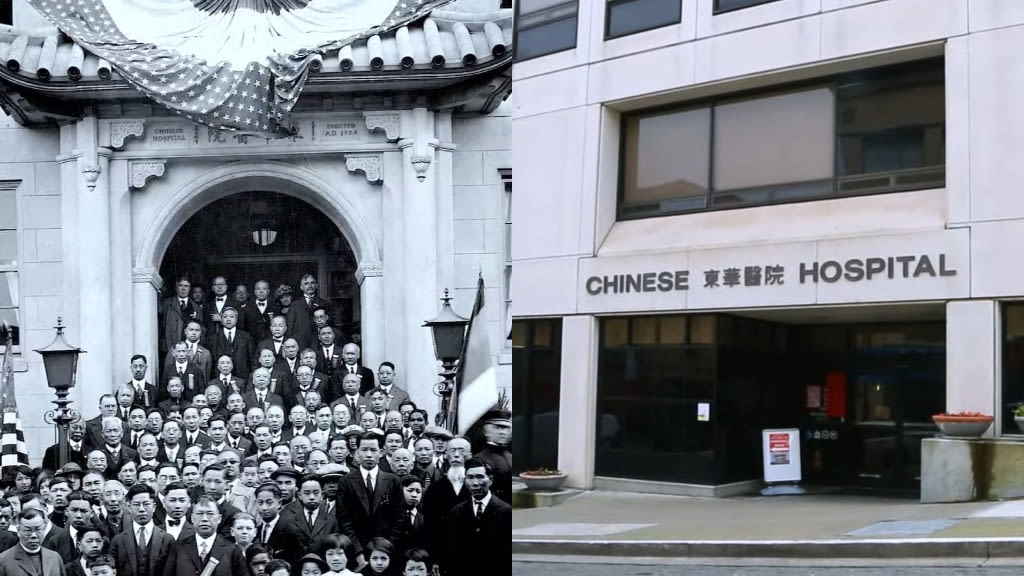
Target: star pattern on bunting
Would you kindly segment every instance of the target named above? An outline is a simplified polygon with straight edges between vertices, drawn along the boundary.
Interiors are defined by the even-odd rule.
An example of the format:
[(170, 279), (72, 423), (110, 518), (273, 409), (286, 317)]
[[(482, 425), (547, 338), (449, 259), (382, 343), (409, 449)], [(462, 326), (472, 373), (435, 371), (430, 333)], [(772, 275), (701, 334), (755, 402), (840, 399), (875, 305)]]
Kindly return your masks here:
[(249, 133), (263, 137), (291, 137), (295, 132), (285, 127), (288, 113), (297, 101), (309, 70), (312, 55), (339, 48), (363, 37), (383, 33), (427, 15), (431, 10), (452, 0), (402, 0), (380, 25), (360, 35), (289, 54), (277, 54), (263, 62), (251, 62), (243, 69), (235, 69), (227, 62), (211, 64), (196, 57), (129, 38), (116, 25), (102, 0), (28, 0), (34, 7), (84, 48), (110, 63), (126, 81), (152, 99), (188, 119), (221, 130)]

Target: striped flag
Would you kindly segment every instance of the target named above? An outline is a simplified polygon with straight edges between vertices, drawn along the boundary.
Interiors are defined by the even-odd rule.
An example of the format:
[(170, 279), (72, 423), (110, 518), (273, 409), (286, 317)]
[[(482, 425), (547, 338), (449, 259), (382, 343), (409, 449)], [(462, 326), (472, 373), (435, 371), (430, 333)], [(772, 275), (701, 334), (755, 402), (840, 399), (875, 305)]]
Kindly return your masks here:
[(452, 434), (466, 433), (472, 425), (498, 402), (497, 377), (490, 346), (485, 316), (483, 312), (485, 304), (485, 293), (483, 277), (479, 276), (477, 292), (456, 377), (456, 385), (449, 409), (456, 413), (449, 416), (448, 421), (452, 427)]
[(13, 347), (13, 337), (8, 329), (2, 371), (0, 378), (0, 419), (0, 471), (10, 467), (28, 463), (28, 455), (17, 406), (15, 395), (12, 351)]

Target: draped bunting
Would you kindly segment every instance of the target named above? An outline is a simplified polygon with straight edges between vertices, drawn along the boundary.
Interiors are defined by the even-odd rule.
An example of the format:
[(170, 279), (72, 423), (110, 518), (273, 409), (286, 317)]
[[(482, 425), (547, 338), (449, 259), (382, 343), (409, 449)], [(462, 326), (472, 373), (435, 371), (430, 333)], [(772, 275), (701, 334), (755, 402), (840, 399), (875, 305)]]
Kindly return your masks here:
[(191, 120), (216, 128), (278, 138), (293, 134), (285, 119), (298, 99), (314, 57), (372, 35), (384, 33), (426, 16), (431, 10), (453, 0), (28, 0), (30, 4), (82, 47), (109, 62), (130, 84), (157, 102)]

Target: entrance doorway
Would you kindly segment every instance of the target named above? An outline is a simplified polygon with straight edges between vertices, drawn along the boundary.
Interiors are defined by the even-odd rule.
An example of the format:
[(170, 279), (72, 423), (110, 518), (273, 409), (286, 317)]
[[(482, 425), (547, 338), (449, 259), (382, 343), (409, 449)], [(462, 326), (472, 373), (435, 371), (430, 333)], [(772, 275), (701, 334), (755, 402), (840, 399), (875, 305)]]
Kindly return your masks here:
[(165, 292), (173, 291), (174, 279), (184, 276), (208, 292), (213, 277), (223, 276), (228, 280), (229, 296), (237, 285), (245, 285), (251, 295), (257, 280), (268, 280), (272, 292), (282, 284), (289, 285), (297, 296), (300, 292), (300, 281), (303, 275), (312, 273), (318, 280), (320, 297), (327, 300), (332, 323), (353, 341), (360, 342), (360, 314), (359, 287), (355, 278), (356, 262), (352, 249), (336, 226), (318, 209), (294, 197), (274, 192), (254, 190), (231, 195), (213, 202), (192, 216), (177, 232), (166, 251), (159, 272), (165, 282)]

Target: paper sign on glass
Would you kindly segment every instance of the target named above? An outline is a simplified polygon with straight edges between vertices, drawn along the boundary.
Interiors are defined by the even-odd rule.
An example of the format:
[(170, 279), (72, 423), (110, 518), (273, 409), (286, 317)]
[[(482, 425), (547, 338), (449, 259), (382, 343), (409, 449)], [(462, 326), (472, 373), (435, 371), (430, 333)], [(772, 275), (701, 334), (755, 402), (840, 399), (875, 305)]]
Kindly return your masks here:
[(710, 403), (698, 403), (697, 410), (697, 420), (700, 421), (705, 422), (710, 420)]

